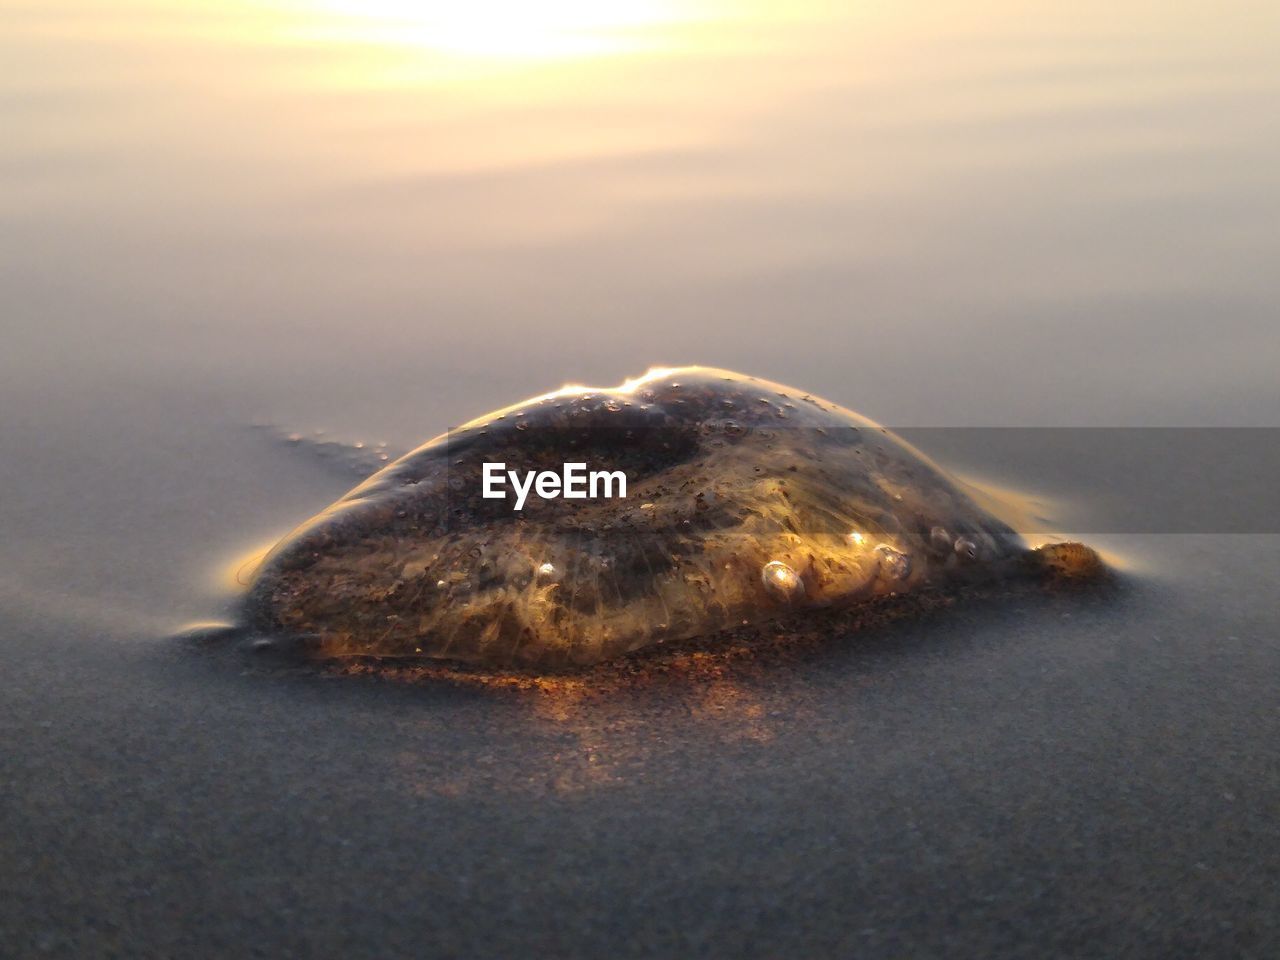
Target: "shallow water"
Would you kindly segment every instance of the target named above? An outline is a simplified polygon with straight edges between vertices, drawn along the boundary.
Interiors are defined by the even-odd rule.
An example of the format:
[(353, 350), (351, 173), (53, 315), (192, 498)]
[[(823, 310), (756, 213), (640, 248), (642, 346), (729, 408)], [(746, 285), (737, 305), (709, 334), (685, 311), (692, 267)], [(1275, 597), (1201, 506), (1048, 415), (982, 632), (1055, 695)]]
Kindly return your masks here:
[[(902, 427), (1279, 427), (1279, 17), (1273, 4), (910, 4), (842, 9), (835, 5), (637, 5), (593, 35), (396, 22), (395, 4), (247, 1), (217, 4), (5, 2), (0, 49), (0, 325), (0, 634), (5, 650), (0, 953), (182, 955), (304, 951), (510, 955), (533, 944), (555, 955), (985, 954), (1273, 955), (1276, 945), (1278, 619), (1275, 521), (1195, 524), (1173, 506), (1126, 526), (1095, 479), (983, 430), (934, 431), (939, 460), (1003, 485), (1046, 489), (1051, 522), (1084, 532), (1131, 571), (1121, 595), (969, 606), (754, 662), (702, 663), (598, 696), (577, 686), (501, 690), (328, 678), (177, 648), (162, 638), (184, 622), (224, 615), (226, 565), (337, 498), (353, 484), (349, 470), (251, 425), (406, 448), (474, 415), (569, 381), (613, 384), (654, 364), (712, 363), (792, 384)], [(1185, 476), (1217, 475), (1192, 452)]]

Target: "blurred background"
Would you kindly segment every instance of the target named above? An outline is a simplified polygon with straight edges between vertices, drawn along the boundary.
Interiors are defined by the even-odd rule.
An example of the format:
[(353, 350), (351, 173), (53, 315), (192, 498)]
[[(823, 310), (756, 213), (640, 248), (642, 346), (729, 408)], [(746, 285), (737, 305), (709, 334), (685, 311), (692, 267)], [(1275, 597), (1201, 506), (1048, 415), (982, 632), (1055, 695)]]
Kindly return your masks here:
[(123, 384), (157, 401), (193, 392), (235, 417), (382, 435), (410, 444), (498, 405), (569, 382), (615, 383), (652, 365), (710, 364), (793, 383), (893, 425), (1273, 425), (1279, 403), (1280, 7), (1271, 2), (786, 2), (671, 0), (421, 3), (404, 0), (4, 0), (0, 44), (0, 323), (0, 403), (30, 405), (36, 393), (97, 408)]

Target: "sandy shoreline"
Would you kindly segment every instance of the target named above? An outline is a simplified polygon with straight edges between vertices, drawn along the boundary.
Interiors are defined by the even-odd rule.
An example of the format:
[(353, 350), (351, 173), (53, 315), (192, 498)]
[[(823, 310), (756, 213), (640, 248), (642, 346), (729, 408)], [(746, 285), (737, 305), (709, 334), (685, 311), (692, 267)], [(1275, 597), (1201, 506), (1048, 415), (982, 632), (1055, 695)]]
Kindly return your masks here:
[[(965, 607), (761, 663), (748, 658), (600, 695), (584, 686), (493, 690), (431, 682), (410, 684), (259, 667), (249, 660), (70, 630), (6, 614), (10, 672), (0, 696), (7, 744), (0, 944), (8, 955), (218, 956), (342, 951), (349, 956), (676, 955), (779, 956), (998, 954), (1265, 956), (1277, 942), (1274, 884), (1277, 717), (1271, 695), (1280, 649), (1258, 633), (1269, 615), (1223, 602), (1212, 582), (1194, 599), (1154, 583), (1103, 603), (1047, 601)], [(1201, 539), (1197, 548), (1241, 591), (1275, 574), (1276, 556), (1260, 538), (1253, 553)]]

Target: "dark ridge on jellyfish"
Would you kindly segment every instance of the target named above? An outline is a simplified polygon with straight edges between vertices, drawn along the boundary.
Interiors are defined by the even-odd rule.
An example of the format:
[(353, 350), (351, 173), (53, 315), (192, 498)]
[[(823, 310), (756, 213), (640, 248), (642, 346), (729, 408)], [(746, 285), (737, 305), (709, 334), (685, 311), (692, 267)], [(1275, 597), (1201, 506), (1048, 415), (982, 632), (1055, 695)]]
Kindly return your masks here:
[[(786, 615), (1028, 577), (1081, 578), (1102, 573), (1098, 555), (1079, 543), (1031, 550), (1006, 523), (980, 508), (962, 486), (906, 443), (865, 418), (792, 388), (707, 367), (656, 371), (614, 389), (570, 387), (481, 417), (388, 465), (278, 544), (256, 569), (244, 603), (246, 624), (323, 658), (420, 658), (542, 670), (581, 666), (663, 643), (724, 635)], [(560, 472), (566, 462), (585, 463), (588, 471), (622, 471), (628, 480), (626, 498), (542, 499), (531, 493), (520, 512), (508, 500), (482, 497), (484, 463), (504, 463), (509, 470)]]

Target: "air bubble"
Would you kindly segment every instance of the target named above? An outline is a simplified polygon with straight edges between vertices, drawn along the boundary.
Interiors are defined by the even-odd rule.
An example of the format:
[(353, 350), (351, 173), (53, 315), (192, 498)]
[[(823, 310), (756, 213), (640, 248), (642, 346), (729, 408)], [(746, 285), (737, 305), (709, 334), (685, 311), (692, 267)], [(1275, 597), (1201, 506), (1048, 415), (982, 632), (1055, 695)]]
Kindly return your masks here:
[(881, 568), (888, 579), (895, 580), (904, 580), (909, 576), (912, 568), (912, 562), (910, 556), (887, 544), (882, 543), (875, 548), (875, 552), (878, 557)]
[(761, 579), (767, 591), (778, 599), (791, 603), (803, 597), (805, 590), (803, 579), (795, 570), (783, 562), (774, 560), (765, 564), (761, 572)]

